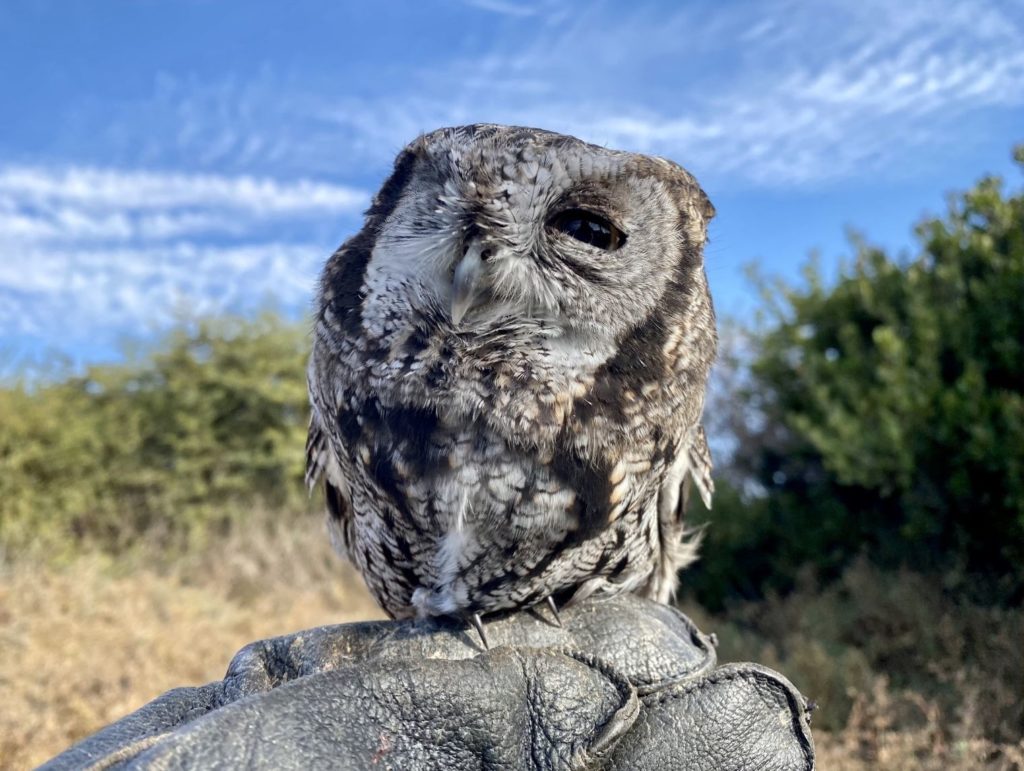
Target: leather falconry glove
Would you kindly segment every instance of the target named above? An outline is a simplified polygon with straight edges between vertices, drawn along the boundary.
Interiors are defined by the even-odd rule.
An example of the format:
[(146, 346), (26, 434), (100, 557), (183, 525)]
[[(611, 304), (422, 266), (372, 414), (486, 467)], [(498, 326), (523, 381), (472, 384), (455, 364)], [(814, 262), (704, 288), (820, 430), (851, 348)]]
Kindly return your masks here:
[(235, 656), (223, 681), (172, 690), (43, 765), (49, 770), (86, 768), (469, 769), (810, 769), (815, 765), (807, 702), (783, 676), (754, 663), (717, 666), (713, 642), (676, 609), (626, 595), (565, 608), (560, 629), (545, 611), (523, 611), (487, 623), (488, 650), (473, 630), (457, 622), (441, 620), (368, 622), (323, 627), (250, 644)]

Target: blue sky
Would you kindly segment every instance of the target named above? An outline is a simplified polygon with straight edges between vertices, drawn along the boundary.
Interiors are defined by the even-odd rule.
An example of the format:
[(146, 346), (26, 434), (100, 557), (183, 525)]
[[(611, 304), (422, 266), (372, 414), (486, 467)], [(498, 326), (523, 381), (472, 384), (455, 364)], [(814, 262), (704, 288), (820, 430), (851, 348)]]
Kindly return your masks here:
[(894, 250), (910, 248), (912, 224), (925, 214), (943, 212), (945, 192), (965, 188), (985, 171), (1006, 175), (1014, 188), (1021, 184), (1009, 151), (1024, 135), (1024, 0), (817, 0), (579, 3), (562, 0), (452, 0), (393, 2), (119, 1), (9, 0), (0, 11), (0, 372), (55, 350), (82, 364), (116, 357), (122, 338), (150, 334), (183, 315), (222, 310), (247, 311), (273, 303), (297, 315), (308, 307), (316, 274), (327, 255), (359, 226), (360, 214), (398, 149), (422, 131), (471, 121), (525, 124), (571, 133), (594, 143), (668, 156), (695, 172), (719, 210), (706, 258), (719, 312), (745, 317), (757, 303), (742, 266), (757, 260), (764, 272), (793, 278), (812, 249), (830, 270), (848, 253), (843, 229), (852, 225), (874, 242)]

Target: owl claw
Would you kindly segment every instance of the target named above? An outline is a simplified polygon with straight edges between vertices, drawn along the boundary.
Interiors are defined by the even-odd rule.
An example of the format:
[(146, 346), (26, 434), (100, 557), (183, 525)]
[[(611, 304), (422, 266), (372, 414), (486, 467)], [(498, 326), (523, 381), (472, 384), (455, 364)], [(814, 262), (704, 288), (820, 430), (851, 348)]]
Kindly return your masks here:
[(561, 621), (557, 606), (553, 597), (548, 595), (547, 603), (554, 617), (556, 626), (563, 629), (563, 625)]
[(475, 613), (468, 616), (469, 622), (473, 625), (480, 637), (485, 650), (489, 650), (490, 648), (483, 623), (479, 613)]

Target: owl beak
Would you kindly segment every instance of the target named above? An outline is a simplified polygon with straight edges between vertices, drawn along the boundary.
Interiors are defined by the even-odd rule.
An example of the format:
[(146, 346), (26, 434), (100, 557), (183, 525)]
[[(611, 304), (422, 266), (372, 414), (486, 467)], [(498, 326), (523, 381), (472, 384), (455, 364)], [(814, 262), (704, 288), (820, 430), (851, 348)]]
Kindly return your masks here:
[(451, 319), (455, 325), (459, 325), (467, 312), (473, 306), (477, 299), (482, 281), (484, 261), (480, 255), (484, 248), (478, 243), (472, 243), (456, 266), (453, 277), (452, 290)]

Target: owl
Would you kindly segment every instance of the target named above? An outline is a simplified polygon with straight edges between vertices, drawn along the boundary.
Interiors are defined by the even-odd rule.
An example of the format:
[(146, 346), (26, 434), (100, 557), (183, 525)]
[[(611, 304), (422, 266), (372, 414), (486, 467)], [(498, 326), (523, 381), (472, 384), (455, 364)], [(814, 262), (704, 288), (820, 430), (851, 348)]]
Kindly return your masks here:
[(479, 623), (482, 614), (549, 603), (552, 609), (594, 595), (633, 592), (665, 602), (675, 590), (677, 571), (695, 558), (696, 541), (682, 519), (691, 485), (710, 507), (710, 457), (701, 421), (706, 383), (716, 349), (714, 315), (703, 263), (703, 249), (714, 208), (691, 174), (668, 160), (598, 147), (569, 136), (529, 128), (473, 125), (441, 129), (420, 137), (402, 151), (367, 213), (362, 229), (329, 257), (319, 282), (308, 380), (312, 411), (307, 448), (307, 482), (324, 478), (329, 527), (335, 546), (354, 563), (384, 610), (394, 618), (454, 615)]

